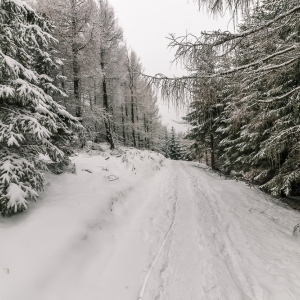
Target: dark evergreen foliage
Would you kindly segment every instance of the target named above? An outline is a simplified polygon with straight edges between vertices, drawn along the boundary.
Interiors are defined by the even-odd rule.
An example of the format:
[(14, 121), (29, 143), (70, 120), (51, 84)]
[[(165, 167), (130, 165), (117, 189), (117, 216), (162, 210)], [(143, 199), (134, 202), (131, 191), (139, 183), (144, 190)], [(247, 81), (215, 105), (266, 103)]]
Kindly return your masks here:
[(40, 170), (48, 168), (44, 157), (49, 157), (52, 162), (64, 161), (69, 153), (68, 143), (72, 137), (72, 129), (80, 126), (76, 118), (72, 116), (60, 105), (51, 98), (56, 93), (64, 95), (53, 83), (51, 73), (57, 64), (56, 59), (51, 56), (49, 47), (54, 40), (49, 33), (51, 29), (50, 23), (45, 19), (39, 16), (30, 8), (18, 0), (1, 0), (0, 5), (0, 212), (4, 215), (15, 213), (28, 208), (28, 200), (37, 198), (37, 192), (43, 189), (44, 179)]

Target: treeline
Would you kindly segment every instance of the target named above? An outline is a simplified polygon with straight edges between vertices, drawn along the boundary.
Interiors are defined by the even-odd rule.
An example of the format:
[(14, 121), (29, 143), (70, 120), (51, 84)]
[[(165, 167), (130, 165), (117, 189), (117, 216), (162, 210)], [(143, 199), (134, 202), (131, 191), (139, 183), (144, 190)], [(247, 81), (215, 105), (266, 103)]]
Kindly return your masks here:
[(68, 95), (64, 99), (56, 98), (55, 100), (66, 107), (69, 112), (82, 119), (83, 130), (80, 135), (80, 142), (83, 146), (88, 139), (95, 142), (108, 141), (112, 150), (117, 143), (142, 148), (155, 149), (159, 148), (159, 133), (162, 129), (157, 104), (157, 99), (153, 90), (145, 81), (141, 74), (143, 67), (136, 53), (128, 48), (125, 43), (122, 29), (119, 25), (112, 7), (107, 0), (41, 0), (37, 1), (28, 1), (38, 14), (45, 16), (55, 27), (52, 34), (58, 42), (52, 45), (54, 50), (63, 63), (55, 75), (57, 85)]
[(189, 149), (190, 143), (186, 138), (184, 133), (176, 133), (175, 128), (171, 126), (171, 130), (165, 129), (164, 138), (161, 144), (161, 153), (167, 158), (174, 160), (182, 160), (191, 161), (195, 159), (196, 157), (197, 156), (193, 155)]
[(155, 94), (141, 75), (142, 66), (136, 54), (128, 49), (124, 43), (122, 30), (118, 25), (112, 8), (106, 0), (96, 2), (92, 0), (47, 0), (33, 1), (30, 6), (19, 0), (1, 0), (0, 5), (0, 214), (8, 215), (28, 209), (28, 201), (37, 199), (38, 193), (44, 186), (44, 176), (42, 171), (54, 164), (67, 165), (74, 146), (84, 146), (87, 141), (108, 141), (112, 150), (116, 143), (155, 150), (159, 149), (160, 141), (163, 137), (163, 128), (161, 124)]
[(153, 82), (160, 85), (164, 91), (178, 97), (184, 97), (184, 93), (189, 90), (191, 96), (190, 113), (185, 117), (192, 127), (187, 137), (193, 140), (192, 151), (196, 154), (210, 159), (210, 164), (213, 169), (219, 168), (228, 174), (242, 177), (260, 185), (262, 189), (275, 195), (299, 195), (300, 189), (300, 45), (300, 11), (299, 0), (283, 0), (267, 1), (260, 1), (257, 7), (244, 13), (242, 21), (236, 33), (225, 31), (203, 32), (197, 39), (193, 36), (179, 37), (171, 36), (171, 46), (177, 47), (176, 59), (182, 60), (190, 75), (184, 78), (173, 80), (154, 78)]

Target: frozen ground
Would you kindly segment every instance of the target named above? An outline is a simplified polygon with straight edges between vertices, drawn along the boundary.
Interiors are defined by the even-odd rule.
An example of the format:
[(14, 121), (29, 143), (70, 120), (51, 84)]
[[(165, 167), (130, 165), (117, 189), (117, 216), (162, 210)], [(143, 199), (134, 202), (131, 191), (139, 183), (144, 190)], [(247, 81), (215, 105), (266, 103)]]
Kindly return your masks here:
[(77, 166), (77, 175), (66, 174), (58, 176), (48, 175), (49, 183), (40, 200), (31, 206), (29, 211), (9, 219), (0, 219), (0, 300), (139, 300), (218, 300), (264, 299), (277, 300), (300, 299), (300, 239), (292, 235), (293, 226), (300, 221), (300, 214), (276, 204), (258, 190), (249, 188), (243, 183), (223, 179), (194, 163), (169, 161), (154, 153), (132, 149), (113, 156), (104, 153), (100, 156), (81, 155), (73, 159)]

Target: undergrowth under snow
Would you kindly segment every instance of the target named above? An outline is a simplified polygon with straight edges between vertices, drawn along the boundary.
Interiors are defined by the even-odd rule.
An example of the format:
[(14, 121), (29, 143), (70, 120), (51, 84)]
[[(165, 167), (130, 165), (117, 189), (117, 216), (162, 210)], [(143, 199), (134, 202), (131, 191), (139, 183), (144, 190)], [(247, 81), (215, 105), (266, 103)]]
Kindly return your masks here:
[(223, 178), (194, 162), (171, 161), (153, 152), (122, 148), (112, 152), (108, 150), (82, 154), (72, 157), (72, 162), (76, 164), (77, 174), (47, 175), (46, 189), (38, 201), (30, 205), (30, 210), (9, 218), (0, 218), (0, 300), (133, 300), (167, 299), (172, 300), (242, 300), (293, 300), (300, 299), (299, 236), (293, 236), (293, 228), (299, 221), (299, 213), (281, 205), (275, 200), (254, 187), (250, 189), (245, 183)]
[[(70, 174), (66, 173), (59, 175), (47, 173), (45, 189), (36, 203), (30, 203), (30, 209), (13, 217), (0, 219), (0, 234), (1, 238), (0, 257), (0, 299), (7, 300), (27, 299), (32, 300), (42, 300), (41, 295), (44, 286), (49, 278), (56, 275), (56, 273), (66, 271), (61, 269), (62, 262), (76, 253), (75, 248), (82, 247), (82, 242), (89, 239), (87, 232), (90, 228), (101, 230), (107, 216), (111, 215), (118, 203), (124, 202), (127, 194), (161, 169), (164, 157), (158, 153), (127, 148), (120, 148), (112, 152), (102, 144), (103, 151), (90, 151), (90, 153), (81, 153), (71, 157), (72, 163), (76, 165), (76, 174)], [(55, 299), (72, 299), (67, 296)], [(14, 199), (15, 189), (10, 190)], [(54, 299), (49, 296), (44, 295), (45, 299)], [(65, 286), (66, 291), (72, 287)]]

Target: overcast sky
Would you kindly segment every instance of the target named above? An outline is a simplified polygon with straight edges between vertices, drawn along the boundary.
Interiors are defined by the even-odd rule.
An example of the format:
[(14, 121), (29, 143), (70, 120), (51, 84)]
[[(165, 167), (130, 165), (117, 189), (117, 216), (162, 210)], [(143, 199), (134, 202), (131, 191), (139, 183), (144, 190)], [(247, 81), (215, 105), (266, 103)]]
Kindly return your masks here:
[[(130, 48), (135, 51), (140, 58), (146, 74), (153, 75), (160, 73), (169, 76), (182, 76), (184, 72), (179, 65), (174, 64), (171, 68), (171, 62), (174, 57), (173, 52), (168, 47), (168, 41), (166, 37), (171, 33), (175, 33), (178, 36), (184, 35), (188, 32), (198, 36), (201, 31), (208, 31), (220, 29), (225, 30), (232, 27), (228, 26), (229, 18), (214, 18), (203, 11), (198, 12), (198, 7), (194, 4), (193, 0), (107, 0), (114, 8), (116, 16), (120, 24), (124, 31), (125, 40)], [(169, 121), (172, 119), (180, 119), (173, 110), (168, 111), (167, 107), (161, 107), (161, 113), (163, 116), (165, 124), (170, 123), (179, 130), (179, 126)]]

